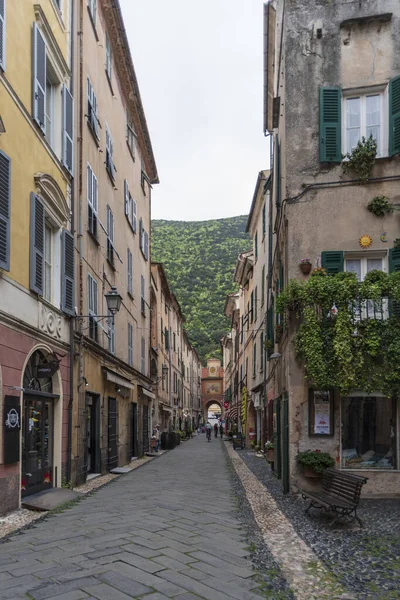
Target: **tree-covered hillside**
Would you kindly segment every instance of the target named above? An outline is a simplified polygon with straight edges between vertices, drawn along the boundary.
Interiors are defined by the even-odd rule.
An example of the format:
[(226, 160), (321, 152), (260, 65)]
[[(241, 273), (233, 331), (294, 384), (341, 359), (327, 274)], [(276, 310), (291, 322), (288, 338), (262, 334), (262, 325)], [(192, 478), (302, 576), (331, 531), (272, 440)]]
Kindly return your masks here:
[(157, 220), (152, 221), (152, 261), (163, 263), (169, 283), (179, 302), (186, 319), (186, 328), (191, 342), (199, 354), (202, 362), (211, 357), (221, 357), (219, 341), (229, 329), (229, 323), (223, 313), (224, 305), (227, 294), (234, 292), (237, 288), (233, 281), (233, 275), (238, 254), (251, 249), (251, 240), (245, 232), (247, 215), (223, 219), (198, 222), (188, 222)]

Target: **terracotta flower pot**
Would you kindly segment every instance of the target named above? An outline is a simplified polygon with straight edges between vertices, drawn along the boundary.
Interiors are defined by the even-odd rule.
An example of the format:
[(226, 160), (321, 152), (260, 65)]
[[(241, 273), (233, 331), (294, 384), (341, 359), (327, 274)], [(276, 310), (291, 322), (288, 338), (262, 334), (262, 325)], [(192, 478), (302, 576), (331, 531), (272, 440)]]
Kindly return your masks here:
[(312, 266), (311, 263), (300, 263), (300, 268), (301, 272), (305, 275), (308, 275), (311, 271)]
[(273, 449), (268, 449), (266, 452), (266, 460), (271, 463), (274, 462), (274, 449), (272, 448)]
[(322, 473), (318, 473), (313, 470), (310, 466), (304, 465), (303, 468), (303, 473), (305, 477), (310, 478), (320, 478), (322, 477)]

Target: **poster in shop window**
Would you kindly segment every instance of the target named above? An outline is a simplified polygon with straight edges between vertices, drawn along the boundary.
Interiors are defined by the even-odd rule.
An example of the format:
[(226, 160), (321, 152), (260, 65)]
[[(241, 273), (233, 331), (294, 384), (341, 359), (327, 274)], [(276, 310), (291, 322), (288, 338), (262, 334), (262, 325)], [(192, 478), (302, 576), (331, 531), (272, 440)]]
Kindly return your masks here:
[(330, 415), (331, 411), (330, 406), (330, 393), (327, 391), (314, 391), (314, 434), (321, 435), (330, 435)]

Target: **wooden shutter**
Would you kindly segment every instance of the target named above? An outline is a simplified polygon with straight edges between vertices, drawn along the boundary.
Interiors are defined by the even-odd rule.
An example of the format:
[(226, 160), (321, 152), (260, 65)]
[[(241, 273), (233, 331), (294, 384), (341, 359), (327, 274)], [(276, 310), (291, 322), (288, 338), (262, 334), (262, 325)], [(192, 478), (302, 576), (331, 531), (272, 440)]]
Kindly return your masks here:
[(6, 0), (0, 0), (0, 66), (3, 71), (5, 71), (6, 65)]
[(30, 218), (30, 289), (40, 295), (43, 295), (44, 285), (44, 249), (45, 227), (45, 213), (44, 206), (39, 197), (32, 193), (31, 195)]
[(389, 152), (390, 156), (400, 153), (400, 75), (390, 81), (389, 86)]
[(11, 161), (9, 157), (0, 151), (0, 268), (9, 271), (10, 269), (10, 226), (11, 182)]
[(331, 88), (320, 88), (319, 108), (320, 112), (320, 162), (341, 162), (341, 101), (342, 97), (340, 88), (333, 87)]
[(322, 267), (326, 270), (328, 275), (334, 275), (340, 272), (344, 271), (344, 253), (341, 251), (323, 251), (322, 254)]
[(62, 97), (63, 101), (63, 164), (70, 173), (73, 174), (74, 149), (73, 144), (73, 97), (65, 85), (63, 85)]
[(276, 182), (276, 190), (275, 194), (276, 194), (275, 198), (277, 211), (279, 212), (281, 203), (281, 192), (280, 169), (280, 147), (278, 135), (276, 135), (276, 140), (275, 153), (274, 162), (276, 162), (275, 174)]
[(144, 235), (144, 255), (146, 260), (148, 260), (149, 256), (149, 236), (147, 232), (145, 230)]
[(140, 249), (143, 253), (143, 225), (142, 218), (140, 218), (139, 223), (139, 241)]
[(62, 233), (62, 310), (67, 314), (74, 317), (74, 237), (68, 230), (64, 229)]
[[(389, 250), (389, 273), (400, 272), (400, 248), (393, 248)], [(400, 317), (400, 306), (398, 302), (390, 301), (389, 304), (389, 312), (390, 316)]]
[(36, 23), (34, 23), (33, 26), (33, 118), (45, 134), (46, 94), (46, 43)]
[(133, 220), (132, 227), (133, 225), (133, 230), (136, 234), (137, 228), (137, 205), (136, 201), (132, 199), (133, 209)]
[(127, 180), (125, 178), (124, 183), (124, 198), (125, 214), (128, 219), (129, 219), (129, 189)]
[(132, 277), (132, 254), (129, 248), (128, 247), (127, 254), (127, 260), (128, 266), (127, 264), (128, 276), (128, 293), (132, 295), (133, 294)]

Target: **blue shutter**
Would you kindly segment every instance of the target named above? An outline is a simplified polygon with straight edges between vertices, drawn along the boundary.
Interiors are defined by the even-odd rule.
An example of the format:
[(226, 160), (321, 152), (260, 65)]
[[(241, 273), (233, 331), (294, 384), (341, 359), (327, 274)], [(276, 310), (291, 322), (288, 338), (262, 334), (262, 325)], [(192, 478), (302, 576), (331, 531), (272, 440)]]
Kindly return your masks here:
[(6, 0), (0, 0), (0, 68), (5, 72), (6, 64)]
[(74, 236), (68, 231), (64, 229), (62, 233), (62, 310), (67, 314), (74, 317)]
[(11, 196), (11, 161), (9, 157), (0, 151), (0, 268), (9, 271), (10, 269), (10, 228)]
[(73, 174), (74, 168), (74, 154), (73, 137), (74, 129), (73, 116), (74, 112), (73, 107), (74, 106), (73, 97), (65, 85), (63, 85), (62, 95), (63, 103), (63, 164), (70, 173)]
[(343, 272), (344, 268), (344, 253), (341, 251), (326, 251), (322, 253), (322, 266), (326, 271), (328, 275), (334, 275), (340, 272)]
[(47, 67), (46, 62), (46, 43), (36, 23), (34, 23), (33, 26), (33, 118), (45, 134), (46, 95), (46, 71)]
[(400, 75), (390, 81), (389, 86), (389, 152), (390, 156), (400, 153)]
[(341, 104), (342, 98), (341, 89), (337, 87), (320, 88), (319, 111), (320, 109), (320, 162), (332, 162), (341, 163)]
[(44, 285), (44, 249), (45, 227), (45, 213), (44, 206), (39, 197), (32, 193), (31, 196), (30, 219), (30, 289), (40, 295), (43, 295)]

